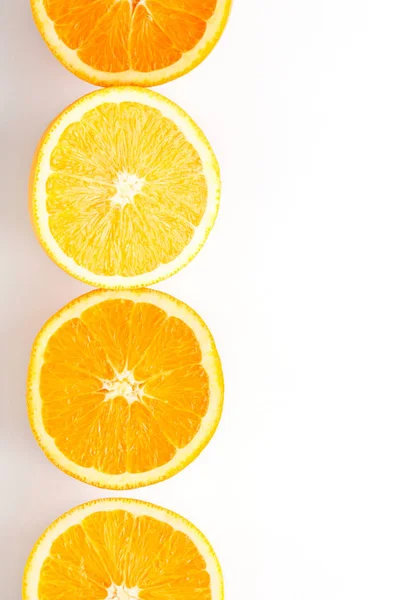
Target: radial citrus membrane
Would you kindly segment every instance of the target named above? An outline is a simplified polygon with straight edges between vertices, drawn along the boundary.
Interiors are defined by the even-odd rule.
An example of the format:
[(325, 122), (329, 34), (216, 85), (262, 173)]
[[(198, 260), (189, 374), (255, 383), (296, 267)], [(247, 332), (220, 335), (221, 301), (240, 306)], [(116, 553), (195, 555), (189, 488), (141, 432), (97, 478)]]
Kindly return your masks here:
[(50, 460), (67, 473), (90, 484), (113, 489), (127, 489), (150, 484), (167, 478), (181, 470), (197, 456), (213, 435), (221, 414), (223, 398), (223, 382), (220, 361), (212, 336), (201, 318), (185, 304), (166, 294), (154, 290), (142, 289), (127, 291), (112, 291), (100, 290), (86, 294), (66, 306), (47, 322), (37, 337), (33, 347), (28, 378), (28, 404), (31, 426), (40, 445)]
[(202, 533), (184, 518), (165, 509), (139, 501), (124, 499), (105, 499), (78, 506), (57, 519), (43, 534), (33, 549), (26, 565), (23, 582), (23, 600), (223, 600), (223, 582), (220, 566), (212, 548)]
[(32, 167), (31, 203), (34, 226), (41, 244), (53, 260), (72, 275), (96, 287), (127, 288), (148, 285), (171, 275), (188, 263), (203, 245), (215, 220), (219, 206), (220, 184), (218, 164), (205, 136), (185, 112), (159, 94), (138, 88), (115, 88), (97, 91), (79, 100), (63, 112), (49, 128), (40, 142)]
[(96, 85), (126, 85), (153, 86), (176, 78), (191, 70), (207, 56), (220, 38), (228, 18), (231, 0), (31, 0), (34, 19), (42, 36), (50, 49), (60, 62), (77, 76)]

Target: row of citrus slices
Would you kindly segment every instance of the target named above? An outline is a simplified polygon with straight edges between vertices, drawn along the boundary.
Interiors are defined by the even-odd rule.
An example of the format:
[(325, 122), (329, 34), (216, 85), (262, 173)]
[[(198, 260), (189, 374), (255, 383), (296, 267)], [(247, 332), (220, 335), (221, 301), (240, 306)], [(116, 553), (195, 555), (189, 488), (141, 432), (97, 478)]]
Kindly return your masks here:
[[(99, 289), (70, 302), (44, 325), (33, 345), (28, 378), (28, 403), (30, 423), (39, 445), (54, 464), (75, 478), (103, 488), (130, 489), (164, 480), (181, 470), (197, 456), (212, 437), (221, 416), (223, 400), (223, 378), (220, 360), (210, 331), (200, 317), (185, 304), (162, 292), (142, 288), (172, 275), (190, 261), (204, 244), (218, 212), (220, 189), (219, 165), (204, 134), (183, 110), (159, 94), (131, 85), (156, 85), (182, 75), (201, 62), (217, 42), (228, 17), (231, 0), (31, 0), (35, 22), (51, 50), (67, 68), (93, 84), (119, 86), (94, 92), (74, 103), (52, 122), (40, 142), (33, 163), (30, 192), (32, 219), (39, 240), (51, 259), (73, 276)], [(25, 600), (219, 600), (224, 596), (220, 565), (208, 541), (192, 524), (170, 511), (134, 500), (110, 499), (82, 505), (63, 515), (47, 529), (32, 551), (24, 573), (23, 596)]]

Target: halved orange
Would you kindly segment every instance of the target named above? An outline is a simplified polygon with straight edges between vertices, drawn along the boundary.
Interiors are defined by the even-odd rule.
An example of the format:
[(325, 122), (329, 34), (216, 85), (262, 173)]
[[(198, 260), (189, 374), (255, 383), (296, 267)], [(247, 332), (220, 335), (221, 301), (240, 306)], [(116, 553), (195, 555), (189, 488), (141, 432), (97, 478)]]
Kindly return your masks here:
[(128, 499), (103, 499), (81, 505), (64, 514), (47, 529), (32, 550), (26, 566), (23, 581), (23, 600), (223, 600), (223, 580), (219, 562), (210, 544), (201, 532), (186, 519), (166, 509), (142, 502)]
[(218, 163), (205, 136), (183, 110), (159, 94), (140, 88), (108, 88), (85, 96), (64, 111), (51, 125), (40, 142), (32, 167), (31, 202), (34, 225), (40, 242), (53, 260), (70, 274), (95, 287), (126, 288), (148, 285), (171, 275), (188, 263), (203, 245), (214, 223), (219, 206), (220, 184)]
[(169, 477), (181, 470), (197, 456), (212, 437), (220, 418), (223, 400), (223, 379), (220, 361), (211, 333), (198, 315), (185, 304), (166, 294), (150, 289), (131, 291), (95, 291), (84, 295), (64, 307), (43, 326), (33, 346), (28, 377), (28, 406), (31, 425), (38, 442), (50, 460), (67, 473), (90, 484), (111, 489), (127, 489), (151, 484)]
[(176, 78), (191, 70), (209, 54), (221, 36), (229, 15), (231, 0), (31, 0), (34, 19), (42, 36), (50, 49), (63, 65), (79, 77), (96, 85), (127, 85), (154, 86)]

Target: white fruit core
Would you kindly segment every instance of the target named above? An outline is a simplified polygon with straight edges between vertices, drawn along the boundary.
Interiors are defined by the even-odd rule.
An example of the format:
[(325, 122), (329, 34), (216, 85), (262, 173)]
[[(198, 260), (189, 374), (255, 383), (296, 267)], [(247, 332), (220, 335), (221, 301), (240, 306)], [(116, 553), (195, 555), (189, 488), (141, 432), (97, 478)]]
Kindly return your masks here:
[(114, 196), (110, 199), (113, 205), (122, 208), (128, 204), (133, 202), (135, 196), (141, 192), (144, 182), (144, 180), (136, 176), (138, 175), (122, 172), (118, 174), (117, 179), (113, 182), (116, 192)]
[(128, 588), (123, 584), (120, 586), (113, 584), (107, 590), (108, 594), (105, 600), (140, 600), (139, 595), (139, 589), (137, 586), (134, 588)]
[(129, 371), (124, 371), (124, 372), (117, 374), (115, 380), (103, 380), (103, 389), (106, 390), (105, 401), (113, 400), (115, 398), (121, 396), (130, 404), (136, 401), (141, 401), (142, 395), (142, 388), (140, 384), (134, 380), (133, 374)]

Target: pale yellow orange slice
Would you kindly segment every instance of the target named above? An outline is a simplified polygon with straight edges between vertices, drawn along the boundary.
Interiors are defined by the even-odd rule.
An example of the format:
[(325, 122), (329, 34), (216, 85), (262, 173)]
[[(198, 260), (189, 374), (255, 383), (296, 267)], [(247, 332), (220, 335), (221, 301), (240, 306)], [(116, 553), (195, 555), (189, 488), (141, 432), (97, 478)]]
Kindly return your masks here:
[(40, 242), (53, 260), (70, 274), (96, 287), (127, 288), (148, 285), (171, 275), (188, 263), (203, 245), (215, 220), (219, 206), (220, 184), (218, 164), (205, 136), (184, 111), (158, 93), (138, 88), (115, 88), (98, 91), (79, 100), (63, 112), (48, 129), (39, 145), (32, 168), (31, 200), (33, 221)]
[(223, 600), (223, 579), (217, 557), (204, 535), (187, 520), (170, 511), (147, 503), (125, 499), (106, 499), (92, 502), (76, 507), (59, 518), (45, 531), (33, 549), (26, 565), (23, 582), (23, 600)]
[(78, 76), (96, 85), (128, 85), (153, 86), (173, 79), (191, 70), (207, 56), (220, 38), (228, 18), (231, 0), (31, 0), (33, 15), (39, 30), (50, 49), (63, 65)]
[(146, 485), (168, 478), (182, 469), (198, 455), (212, 437), (220, 418), (223, 400), (223, 381), (220, 361), (212, 336), (201, 318), (185, 304), (166, 294), (153, 290), (143, 289), (131, 291), (97, 291), (89, 293), (68, 304), (45, 324), (33, 345), (28, 378), (28, 404), (31, 426), (40, 445), (50, 460), (67, 473), (88, 483), (113, 489), (126, 489)]

